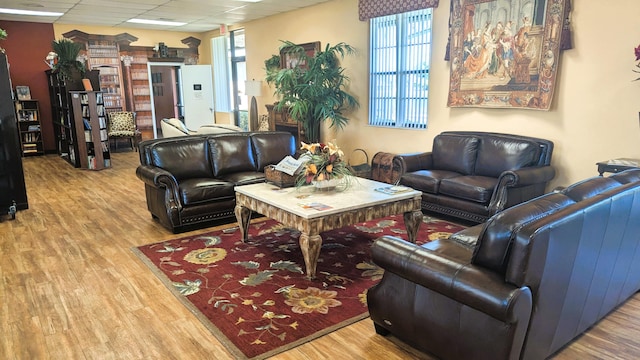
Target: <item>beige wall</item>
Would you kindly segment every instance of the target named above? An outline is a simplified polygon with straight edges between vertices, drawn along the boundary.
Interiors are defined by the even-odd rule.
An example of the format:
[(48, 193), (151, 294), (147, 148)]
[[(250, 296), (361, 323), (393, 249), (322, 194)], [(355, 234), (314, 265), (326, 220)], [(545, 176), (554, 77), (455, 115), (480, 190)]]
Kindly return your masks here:
[[(499, 109), (450, 108), (446, 106), (448, 88), (449, 64), (443, 60), (447, 38), (450, 1), (442, 0), (434, 12), (433, 53), (430, 77), (429, 122), (427, 130), (398, 130), (367, 126), (368, 48), (368, 23), (358, 21), (357, 0), (335, 0), (319, 5), (230, 27), (244, 27), (246, 32), (248, 78), (264, 79), (264, 60), (277, 52), (281, 39), (299, 43), (321, 41), (323, 47), (328, 43), (346, 42), (359, 50), (358, 55), (347, 59), (343, 63), (351, 80), (351, 90), (360, 100), (361, 108), (352, 114), (350, 123), (343, 132), (324, 131), (323, 140), (336, 139), (348, 155), (357, 147), (365, 148), (371, 157), (376, 151), (411, 152), (430, 150), (434, 135), (447, 130), (480, 130), (522, 134), (546, 138), (555, 141), (553, 161), (558, 173), (550, 187), (565, 185), (596, 174), (595, 162), (616, 157), (640, 157), (640, 82), (635, 82), (633, 48), (640, 43), (638, 31), (627, 31), (629, 24), (634, 24), (640, 9), (640, 1), (625, 0), (623, 7), (607, 6), (588, 6), (586, 1), (573, 1), (572, 21), (574, 49), (562, 53), (553, 107), (550, 111)], [(125, 31), (141, 39), (134, 45), (151, 46), (162, 40), (169, 46), (181, 46), (180, 40), (188, 36), (195, 36), (202, 40), (200, 48), (201, 63), (210, 63), (210, 38), (218, 35), (216, 31), (199, 34), (150, 31), (134, 29), (56, 25), (54, 29), (57, 37), (64, 32), (75, 29), (90, 33), (118, 34)], [(258, 101), (260, 114), (267, 112), (263, 104), (273, 102), (272, 91), (264, 83), (263, 95)]]
[[(595, 161), (618, 157), (640, 157), (640, 82), (631, 82), (639, 75), (633, 73), (634, 63), (633, 48), (640, 43), (640, 34), (636, 31), (627, 31), (629, 24), (634, 24), (640, 9), (640, 1), (624, 1), (624, 6), (595, 6), (585, 1), (573, 1), (572, 21), (574, 49), (562, 53), (553, 108), (549, 111), (496, 109), (450, 108), (446, 106), (448, 87), (449, 63), (443, 60), (446, 46), (450, 1), (442, 0), (434, 13), (433, 54), (430, 78), (429, 121), (427, 130), (397, 130), (367, 126), (367, 89), (368, 23), (358, 21), (357, 0), (335, 0), (320, 5), (244, 24), (246, 32), (248, 77), (257, 79), (264, 78), (263, 61), (276, 52), (281, 40), (289, 40), (298, 43), (321, 41), (322, 45), (345, 42), (359, 49), (359, 54), (343, 63), (351, 80), (351, 89), (360, 101), (362, 107), (351, 116), (351, 121), (345, 130), (334, 135), (324, 132), (323, 139), (335, 138), (348, 155), (353, 148), (362, 147), (372, 156), (376, 151), (409, 152), (429, 150), (434, 136), (445, 130), (474, 130), (493, 131), (528, 135), (550, 139), (555, 142), (553, 162), (557, 169), (557, 175), (550, 187), (565, 185), (596, 174)], [(258, 99), (260, 113), (265, 113), (264, 104), (273, 101), (272, 90), (265, 86), (263, 93), (268, 95)]]

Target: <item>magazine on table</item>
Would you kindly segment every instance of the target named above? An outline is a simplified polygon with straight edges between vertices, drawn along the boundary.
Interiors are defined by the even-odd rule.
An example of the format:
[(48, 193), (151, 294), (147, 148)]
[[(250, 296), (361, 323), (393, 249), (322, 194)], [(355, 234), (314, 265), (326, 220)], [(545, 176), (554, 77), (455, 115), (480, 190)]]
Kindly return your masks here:
[(296, 159), (291, 156), (287, 156), (282, 160), (275, 166), (275, 170), (280, 171), (289, 175), (293, 176), (303, 165), (305, 161), (301, 159)]
[(391, 195), (407, 192), (412, 190), (414, 189), (405, 186), (397, 185), (395, 186), (387, 186), (374, 189), (376, 190), (376, 191)]

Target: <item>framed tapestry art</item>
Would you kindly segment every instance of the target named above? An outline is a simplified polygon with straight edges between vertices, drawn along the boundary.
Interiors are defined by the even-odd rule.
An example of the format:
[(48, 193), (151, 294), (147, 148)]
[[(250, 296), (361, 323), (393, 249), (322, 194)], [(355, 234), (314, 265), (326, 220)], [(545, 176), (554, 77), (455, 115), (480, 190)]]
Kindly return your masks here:
[(450, 57), (451, 65), (448, 107), (521, 108), (543, 110), (549, 110), (552, 101), (559, 61), (560, 47), (565, 11), (565, 0), (524, 0), (520, 1), (498, 0), (452, 0)]

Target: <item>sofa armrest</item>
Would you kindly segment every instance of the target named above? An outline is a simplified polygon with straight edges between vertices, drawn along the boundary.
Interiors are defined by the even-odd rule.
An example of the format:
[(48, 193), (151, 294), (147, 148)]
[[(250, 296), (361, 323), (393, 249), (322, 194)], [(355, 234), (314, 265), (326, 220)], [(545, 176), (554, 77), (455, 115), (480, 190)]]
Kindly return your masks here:
[(421, 153), (403, 154), (399, 154), (394, 157), (393, 162), (394, 167), (399, 167), (401, 175), (408, 172), (412, 172), (425, 169), (431, 169), (433, 165), (432, 154), (431, 152), (423, 152)]
[(536, 166), (534, 167), (527, 167), (516, 170), (506, 171), (501, 174), (499, 180), (499, 184), (504, 184), (504, 186), (513, 187), (525, 186), (534, 184), (547, 183), (555, 177), (555, 169), (551, 166)]
[[(547, 184), (555, 175), (555, 169), (551, 166), (536, 166), (523, 168), (516, 170), (506, 171), (501, 174), (499, 178), (488, 207), (490, 216), (502, 210), (510, 204), (514, 204), (523, 202), (544, 194), (545, 188)], [(509, 199), (510, 195), (513, 199)]]
[(141, 165), (136, 168), (136, 176), (146, 184), (156, 188), (166, 188), (167, 200), (169, 203), (173, 203), (175, 207), (181, 208), (182, 205), (179, 194), (179, 186), (177, 181), (171, 173), (161, 168), (147, 165)]
[(375, 241), (372, 248), (372, 259), (380, 267), (403, 278), (437, 292), (445, 296), (489, 315), (501, 321), (511, 323), (521, 320), (528, 321), (531, 311), (532, 301), (531, 290), (527, 287), (520, 288), (505, 282), (504, 277), (492, 271), (467, 263), (462, 263), (453, 258), (448, 258), (424, 248), (392, 236), (383, 236)]

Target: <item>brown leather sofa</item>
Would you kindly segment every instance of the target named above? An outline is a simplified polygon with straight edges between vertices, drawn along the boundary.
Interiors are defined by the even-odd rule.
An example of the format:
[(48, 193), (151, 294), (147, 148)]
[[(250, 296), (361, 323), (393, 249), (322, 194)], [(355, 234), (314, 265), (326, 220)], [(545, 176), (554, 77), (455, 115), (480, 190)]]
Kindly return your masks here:
[(469, 228), (446, 239), (417, 246), (395, 237), (382, 237), (376, 240), (372, 249), (373, 261), (386, 270), (381, 282), (367, 292), (369, 311), (378, 334), (390, 333), (415, 347), (443, 359), (545, 359), (556, 352), (630, 297), (640, 289), (640, 168), (609, 176), (588, 179), (505, 210), (490, 218), (486, 223)]
[(400, 174), (399, 183), (422, 191), (422, 209), (447, 215), (478, 223), (483, 222), (492, 215), (504, 209), (543, 194), (548, 183), (555, 175), (555, 169), (550, 165), (553, 149), (553, 141), (517, 135), (470, 131), (450, 131), (441, 133), (434, 138), (433, 146), (430, 152), (396, 155), (393, 160), (393, 167)]
[(295, 154), (296, 148), (293, 135), (287, 132), (245, 132), (213, 135), (196, 135), (143, 141), (139, 144), (140, 164), (135, 173), (144, 182), (148, 210), (163, 226), (175, 232), (204, 227), (216, 223), (234, 221), (235, 195), (234, 186), (265, 181), (264, 167), (271, 164), (276, 164), (286, 156)]

